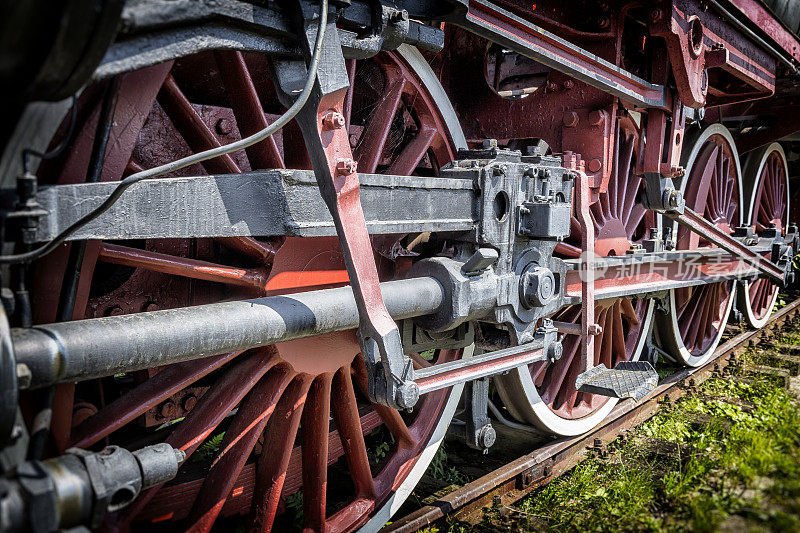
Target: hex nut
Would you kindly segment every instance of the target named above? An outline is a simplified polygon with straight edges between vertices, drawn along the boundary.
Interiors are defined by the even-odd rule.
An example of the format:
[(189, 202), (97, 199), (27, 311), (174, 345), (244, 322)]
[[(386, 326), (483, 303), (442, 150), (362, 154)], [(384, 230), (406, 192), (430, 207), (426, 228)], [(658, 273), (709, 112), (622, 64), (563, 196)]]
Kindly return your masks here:
[(556, 283), (553, 273), (549, 269), (542, 267), (535, 267), (526, 269), (521, 278), (521, 289), (522, 303), (527, 307), (542, 306), (547, 304), (555, 296), (556, 290)]

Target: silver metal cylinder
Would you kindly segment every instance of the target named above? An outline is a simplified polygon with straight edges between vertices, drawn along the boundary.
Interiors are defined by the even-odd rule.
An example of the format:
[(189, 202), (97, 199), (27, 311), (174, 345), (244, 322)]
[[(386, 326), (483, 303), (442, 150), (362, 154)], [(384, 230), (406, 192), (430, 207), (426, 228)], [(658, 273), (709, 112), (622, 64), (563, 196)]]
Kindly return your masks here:
[[(358, 327), (359, 318), (351, 286), (280, 296), (274, 296), (191, 307), (12, 329), (11, 334), (17, 363), (27, 364), (32, 374), (31, 388), (62, 382), (78, 381), (205, 357)], [(394, 319), (404, 319), (434, 313), (446, 299), (441, 284), (431, 276), (381, 283), (381, 290), (388, 310)]]

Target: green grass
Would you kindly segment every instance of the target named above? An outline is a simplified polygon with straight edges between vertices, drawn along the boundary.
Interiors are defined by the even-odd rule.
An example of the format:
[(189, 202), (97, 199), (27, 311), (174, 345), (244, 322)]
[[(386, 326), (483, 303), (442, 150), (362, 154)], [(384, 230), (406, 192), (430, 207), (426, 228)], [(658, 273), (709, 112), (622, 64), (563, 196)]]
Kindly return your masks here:
[[(579, 464), (570, 472), (524, 499), (512, 508), (486, 510), (483, 523), (477, 526), (455, 523), (441, 529), (456, 533), (463, 531), (699, 531), (800, 531), (800, 408), (789, 392), (764, 378), (750, 382), (726, 378), (711, 378), (699, 387), (699, 395), (684, 398), (672, 405), (664, 406), (656, 416), (640, 426), (625, 439), (614, 441), (605, 457), (593, 455)], [(431, 527), (428, 533), (439, 530)]]

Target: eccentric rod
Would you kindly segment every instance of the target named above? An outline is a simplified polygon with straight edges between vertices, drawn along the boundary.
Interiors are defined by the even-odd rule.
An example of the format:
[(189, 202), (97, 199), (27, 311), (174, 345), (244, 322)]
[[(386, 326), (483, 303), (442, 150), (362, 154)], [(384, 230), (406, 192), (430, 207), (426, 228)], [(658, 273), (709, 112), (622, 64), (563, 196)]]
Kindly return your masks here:
[[(219, 303), (191, 307), (12, 329), (11, 334), (17, 364), (26, 364), (32, 373), (31, 389), (57, 383), (78, 381), (190, 360), (307, 337), (358, 328), (359, 316), (351, 286), (295, 294)], [(431, 276), (381, 283), (381, 291), (389, 313), (395, 321), (435, 313), (445, 300), (444, 288)]]

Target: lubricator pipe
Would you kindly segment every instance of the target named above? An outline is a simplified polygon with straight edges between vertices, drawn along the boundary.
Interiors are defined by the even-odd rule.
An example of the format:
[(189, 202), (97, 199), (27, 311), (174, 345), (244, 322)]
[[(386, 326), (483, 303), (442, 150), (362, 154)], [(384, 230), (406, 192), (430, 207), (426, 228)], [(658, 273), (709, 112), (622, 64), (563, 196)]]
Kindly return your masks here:
[[(359, 316), (351, 286), (301, 293), (211, 304), (191, 307), (44, 325), (31, 328), (13, 328), (11, 334), (17, 364), (25, 364), (31, 371), (31, 389), (57, 383), (78, 381), (205, 357), (333, 332), (358, 328)], [(381, 283), (381, 290), (388, 310), (395, 321), (435, 313), (447, 298), (442, 285), (431, 276)]]

